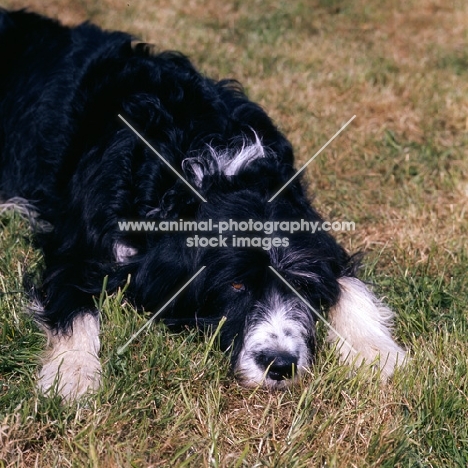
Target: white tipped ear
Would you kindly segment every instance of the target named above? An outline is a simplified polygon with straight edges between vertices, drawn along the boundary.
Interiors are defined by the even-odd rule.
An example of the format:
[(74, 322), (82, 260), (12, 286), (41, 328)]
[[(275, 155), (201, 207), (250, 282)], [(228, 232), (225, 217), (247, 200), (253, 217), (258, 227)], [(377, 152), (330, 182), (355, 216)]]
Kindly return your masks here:
[(236, 175), (238, 173), (253, 161), (265, 157), (265, 150), (258, 136), (255, 133), (256, 141), (251, 144), (245, 144), (239, 152), (232, 157), (227, 157), (225, 156), (221, 158), (221, 170), (225, 175), (230, 176)]
[(371, 365), (377, 359), (380, 367), (382, 380), (386, 380), (393, 374), (395, 367), (404, 363), (406, 353), (394, 340), (391, 335), (393, 312), (377, 298), (371, 292), (363, 282), (353, 277), (344, 277), (339, 279), (341, 291), (339, 302), (329, 311), (329, 320), (335, 331), (330, 330), (327, 338), (328, 342), (336, 342), (343, 362), (352, 363), (358, 366), (364, 361)]
[(182, 162), (182, 169), (188, 179), (196, 186), (201, 188), (204, 177), (210, 175), (219, 174), (223, 174), (227, 176), (235, 176), (255, 160), (266, 157), (266, 150), (257, 134), (255, 134), (255, 142), (244, 141), (240, 150), (229, 149), (219, 150), (207, 144), (207, 151), (202, 157), (191, 157), (185, 158)]

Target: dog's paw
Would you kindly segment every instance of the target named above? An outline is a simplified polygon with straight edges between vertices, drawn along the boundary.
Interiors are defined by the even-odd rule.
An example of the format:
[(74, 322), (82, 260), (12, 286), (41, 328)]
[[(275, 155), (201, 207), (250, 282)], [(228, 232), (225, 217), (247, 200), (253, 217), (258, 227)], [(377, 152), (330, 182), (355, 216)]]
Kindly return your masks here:
[(69, 402), (78, 399), (85, 394), (96, 391), (99, 387), (100, 381), (101, 365), (98, 357), (88, 352), (72, 349), (56, 354), (45, 362), (39, 374), (39, 388), (44, 394), (53, 393), (59, 394), (64, 400)]
[(99, 387), (100, 382), (101, 366), (98, 355), (99, 351), (99, 318), (91, 314), (76, 316), (73, 323), (72, 333), (68, 334), (48, 332), (50, 349), (44, 361), (43, 366), (39, 374), (38, 386), (44, 394), (57, 393), (66, 401), (70, 402), (77, 399), (86, 393), (96, 391)]

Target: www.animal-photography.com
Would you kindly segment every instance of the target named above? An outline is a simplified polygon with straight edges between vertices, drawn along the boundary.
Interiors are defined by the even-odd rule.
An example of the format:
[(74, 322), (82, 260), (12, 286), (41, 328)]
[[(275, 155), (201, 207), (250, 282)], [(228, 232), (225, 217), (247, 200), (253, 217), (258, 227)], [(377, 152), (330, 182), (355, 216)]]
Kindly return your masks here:
[(468, 173), (468, 6), (461, 0), (350, 2), (343, 0), (212, 2), (65, 1), (4, 1), (0, 12), (0, 466), (185, 467), (464, 467), (468, 464), (467, 289)]

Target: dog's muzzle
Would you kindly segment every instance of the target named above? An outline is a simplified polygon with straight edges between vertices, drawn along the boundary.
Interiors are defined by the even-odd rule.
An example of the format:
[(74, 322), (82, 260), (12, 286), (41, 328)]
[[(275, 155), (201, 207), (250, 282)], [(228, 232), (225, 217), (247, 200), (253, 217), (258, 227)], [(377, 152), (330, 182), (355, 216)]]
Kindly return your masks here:
[(315, 325), (310, 314), (300, 301), (275, 294), (262, 303), (258, 303), (252, 314), (253, 319), (249, 327), (247, 326), (241, 350), (237, 358), (234, 368), (236, 375), (242, 384), (249, 387), (261, 385), (271, 388), (281, 388), (286, 386), (311, 365), (312, 354), (311, 345), (314, 341), (315, 333)]

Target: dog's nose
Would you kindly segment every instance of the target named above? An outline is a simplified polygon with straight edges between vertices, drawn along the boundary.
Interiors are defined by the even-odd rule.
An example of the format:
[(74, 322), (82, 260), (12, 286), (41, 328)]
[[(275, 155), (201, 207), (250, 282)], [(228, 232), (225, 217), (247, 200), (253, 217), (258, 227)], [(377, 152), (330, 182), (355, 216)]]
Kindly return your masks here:
[(277, 381), (290, 379), (294, 375), (297, 373), (297, 364), (298, 360), (296, 356), (286, 352), (282, 352), (280, 353), (262, 353), (257, 360), (258, 364), (266, 370), (267, 370), (267, 377)]

